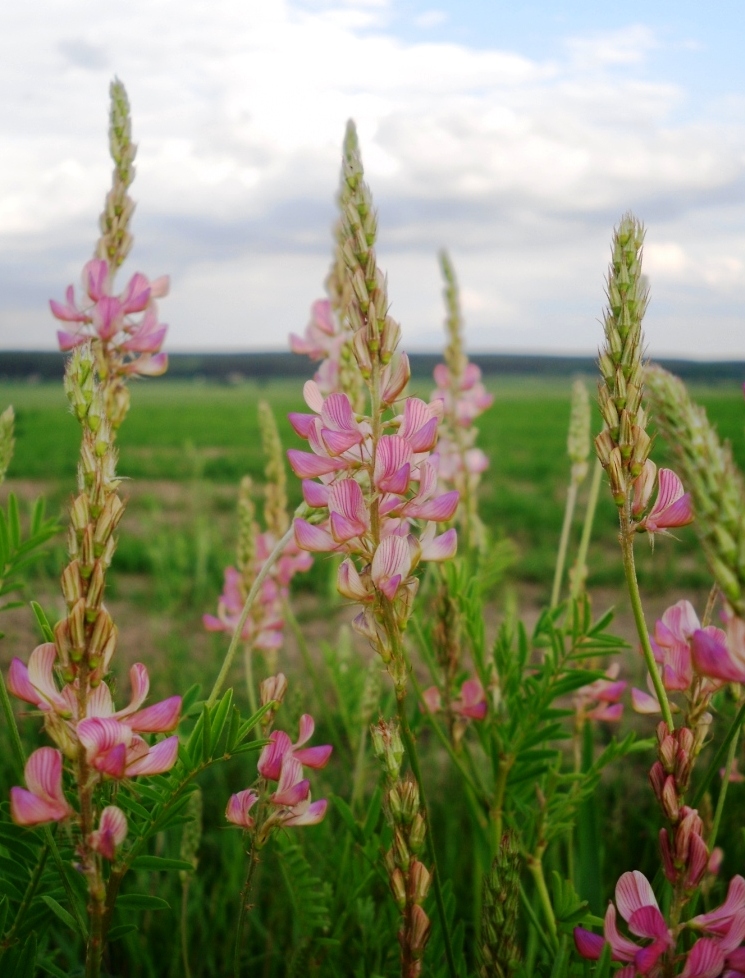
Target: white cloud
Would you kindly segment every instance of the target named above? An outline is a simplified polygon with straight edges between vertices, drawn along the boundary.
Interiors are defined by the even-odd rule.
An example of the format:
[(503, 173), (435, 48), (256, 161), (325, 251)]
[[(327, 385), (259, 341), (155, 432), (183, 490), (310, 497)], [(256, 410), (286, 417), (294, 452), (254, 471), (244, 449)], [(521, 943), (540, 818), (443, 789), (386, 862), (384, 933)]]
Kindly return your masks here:
[(413, 22), (418, 27), (424, 29), (428, 29), (439, 26), (446, 22), (448, 17), (445, 11), (433, 9), (424, 12), (415, 17)]
[[(52, 336), (45, 312), (46, 294), (58, 295), (91, 246), (111, 167), (104, 138), (107, 82), (115, 72), (129, 85), (138, 151), (135, 264), (152, 274), (173, 270), (173, 291), (164, 308), (175, 347), (280, 345), (286, 331), (300, 327), (325, 275), (343, 126), (350, 115), (358, 122), (366, 169), (379, 210), (381, 261), (390, 271), (390, 291), (409, 344), (438, 343), (442, 312), (434, 252), (443, 244), (455, 252), (474, 346), (592, 351), (602, 296), (602, 276), (612, 222), (631, 206), (649, 223), (647, 261), (660, 312), (655, 324), (670, 349), (695, 354), (738, 353), (731, 325), (744, 300), (745, 126), (723, 112), (708, 119), (686, 117), (686, 88), (652, 72), (657, 38), (645, 25), (567, 40), (564, 55), (540, 62), (515, 51), (473, 49), (454, 43), (406, 42), (392, 34), (392, 6), (384, 0), (318, 3), (130, 0), (126, 8), (80, 0), (41, 0), (33, 6), (7, 5), (0, 18), (0, 125), (6, 135), (0, 163), (0, 258), (7, 267), (0, 296), (0, 347), (17, 347), (19, 318), (28, 345), (49, 345)], [(697, 330), (682, 328), (710, 301), (715, 319), (703, 344)], [(696, 299), (667, 314), (696, 269)]]

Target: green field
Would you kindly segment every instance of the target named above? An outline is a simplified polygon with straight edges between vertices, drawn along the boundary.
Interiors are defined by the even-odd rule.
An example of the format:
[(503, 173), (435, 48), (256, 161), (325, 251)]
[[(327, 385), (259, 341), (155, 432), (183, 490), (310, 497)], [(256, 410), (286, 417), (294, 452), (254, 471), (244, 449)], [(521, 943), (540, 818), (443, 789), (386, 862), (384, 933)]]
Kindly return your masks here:
[[(256, 411), (259, 399), (267, 398), (275, 411), (286, 447), (301, 445), (286, 420), (287, 411), (303, 409), (300, 384), (286, 381), (228, 386), (165, 380), (133, 385), (131, 412), (120, 434), (120, 472), (133, 481), (129, 517), (133, 538), (123, 535), (116, 567), (120, 570), (154, 570), (147, 546), (140, 546), (138, 531), (148, 532), (161, 514), (167, 524), (188, 533), (188, 522), (195, 518), (211, 525), (210, 546), (215, 570), (232, 549), (231, 513), (235, 487), (245, 473), (261, 481), (263, 466)], [(509, 537), (517, 546), (516, 578), (548, 586), (561, 523), (568, 468), (565, 447), (569, 410), (569, 381), (505, 378), (489, 382), (496, 402), (480, 420), (480, 443), (492, 462), (481, 488), (481, 513), (494, 539)], [(9, 472), (9, 484), (26, 496), (43, 489), (53, 510), (63, 508), (74, 481), (78, 440), (78, 426), (67, 412), (62, 388), (52, 385), (3, 384), (0, 388), (0, 407), (12, 402), (17, 414), (15, 457)], [(646, 586), (703, 585), (706, 579), (692, 528), (684, 528), (674, 549), (661, 540), (653, 556), (640, 548), (642, 577)], [(692, 390), (724, 437), (731, 441), (737, 461), (745, 465), (745, 410), (740, 389), (733, 384)], [(591, 568), (591, 584), (615, 584), (621, 579), (617, 562), (601, 558), (615, 542), (616, 511), (603, 493), (596, 518), (597, 554)], [(299, 483), (289, 474), (291, 501), (299, 501)], [(666, 446), (660, 441), (653, 454), (658, 463), (665, 463)], [(427, 397), (427, 386), (415, 392)], [(187, 538), (181, 549), (191, 549)]]

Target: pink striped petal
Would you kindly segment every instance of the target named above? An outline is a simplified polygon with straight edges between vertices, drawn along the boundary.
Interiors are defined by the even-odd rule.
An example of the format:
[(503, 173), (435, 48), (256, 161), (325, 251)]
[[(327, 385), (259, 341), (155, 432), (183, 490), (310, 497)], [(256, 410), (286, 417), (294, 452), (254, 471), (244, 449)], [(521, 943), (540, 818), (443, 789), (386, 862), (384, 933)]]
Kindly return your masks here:
[(110, 691), (106, 683), (101, 683), (93, 690), (89, 696), (87, 704), (87, 717), (109, 717), (113, 715), (113, 703)]
[(126, 773), (130, 778), (139, 775), (151, 775), (164, 773), (170, 770), (176, 762), (178, 751), (178, 736), (172, 736), (151, 747), (146, 755), (127, 765)]
[(721, 974), (725, 961), (725, 955), (716, 940), (708, 938), (702, 938), (697, 941), (688, 953), (684, 970), (680, 973), (680, 978), (716, 978)]
[(30, 827), (52, 821), (60, 821), (74, 813), (68, 806), (64, 808), (55, 802), (40, 798), (29, 791), (19, 787), (11, 787), (10, 792), (10, 809), (12, 821), (21, 826)]
[(599, 706), (587, 712), (586, 716), (590, 719), (605, 722), (617, 722), (621, 719), (624, 709), (623, 704), (619, 703), (610, 705), (604, 703)]
[(105, 718), (94, 717), (84, 719), (78, 723), (76, 730), (78, 738), (85, 748), (88, 760), (92, 761), (99, 755), (104, 754), (120, 743), (127, 747), (131, 741), (132, 733), (130, 728), (113, 717)]
[(736, 875), (731, 879), (728, 889), (726, 900), (721, 906), (707, 913), (701, 914), (693, 918), (689, 923), (714, 934), (723, 935), (729, 930), (734, 916), (745, 912), (745, 880), (741, 875)]
[(143, 663), (134, 663), (130, 669), (130, 680), (132, 691), (132, 697), (128, 706), (114, 714), (115, 717), (124, 717), (137, 711), (147, 697), (149, 690), (149, 677), (147, 669)]
[(132, 334), (130, 339), (121, 344), (120, 349), (130, 352), (149, 353), (157, 353), (163, 344), (168, 327), (163, 324), (156, 329), (151, 329), (141, 328)]
[(636, 688), (632, 688), (631, 695), (632, 707), (634, 711), (640, 714), (656, 714), (661, 712), (660, 704), (655, 697), (647, 693)]
[(260, 775), (269, 780), (279, 781), (282, 770), (282, 763), (286, 754), (292, 750), (292, 743), (288, 735), (283, 731), (273, 731), (270, 736), (270, 742), (262, 749), (257, 766)]
[(54, 679), (54, 668), (57, 658), (56, 646), (52, 643), (45, 643), (36, 647), (29, 658), (28, 671), (28, 680), (36, 689), (42, 698), (59, 713), (66, 714), (68, 708), (66, 700), (62, 697)]
[(294, 473), (302, 479), (313, 479), (323, 475), (342, 470), (348, 467), (348, 462), (341, 459), (322, 456), (293, 449), (289, 449), (287, 453), (288, 460)]
[(339, 456), (361, 442), (363, 437), (361, 433), (356, 431), (337, 431), (332, 429), (324, 428), (321, 431), (321, 437), (324, 445), (331, 456)]
[(128, 314), (140, 312), (146, 309), (151, 297), (151, 289), (149, 281), (142, 273), (137, 272), (131, 278), (121, 296), (121, 301), (125, 312)]
[(283, 759), (280, 777), (277, 789), (268, 799), (274, 804), (283, 807), (292, 807), (307, 799), (310, 791), (310, 782), (302, 777), (302, 764), (291, 754), (286, 754)]
[(713, 626), (708, 626), (695, 632), (691, 639), (691, 650), (694, 668), (701, 675), (727, 682), (745, 683), (745, 670), (734, 661), (728, 649), (726, 634), (720, 629)]
[(135, 713), (128, 718), (128, 724), (134, 731), (158, 733), (171, 731), (176, 727), (179, 721), (182, 700), (180, 696), (172, 696)]
[(296, 433), (301, 437), (307, 439), (309, 436), (311, 428), (315, 425), (316, 416), (302, 413), (298, 413), (292, 412), (287, 415), (289, 422)]
[(338, 549), (338, 544), (327, 531), (300, 518), (295, 518), (294, 523), (294, 534), (296, 543), (301, 549), (313, 552), (330, 552)]
[[(421, 560), (441, 561), (451, 559), (454, 557), (457, 551), (457, 532), (453, 527), (444, 533), (438, 536), (434, 536), (434, 531), (428, 538), (425, 531), (420, 540), (421, 548)], [(434, 528), (434, 524), (430, 524)]]
[[(67, 296), (68, 302), (66, 306), (54, 300), (49, 300), (51, 310), (54, 317), (61, 321), (83, 323), (88, 320), (88, 315), (77, 309), (74, 303), (74, 292), (71, 286), (67, 291)], [(64, 333), (63, 335), (68, 336), (72, 334)], [(58, 336), (62, 334), (58, 331)]]
[(254, 827), (255, 823), (254, 819), (249, 815), (250, 810), (258, 800), (258, 795), (253, 790), (247, 789), (231, 796), (226, 809), (225, 816), (228, 821), (245, 829), (250, 829)]
[(12, 660), (8, 673), (7, 684), (8, 690), (16, 697), (29, 703), (35, 705), (39, 705), (41, 697), (39, 693), (29, 680), (28, 675), (28, 670), (24, 663), (15, 656)]
[(155, 279), (150, 282), (150, 288), (151, 298), (157, 299), (162, 298), (168, 295), (170, 290), (170, 276), (164, 275)]
[(409, 381), (411, 374), (409, 359), (406, 353), (402, 353), (392, 370), (390, 366), (386, 367), (382, 377), (382, 391), (381, 396), (382, 402), (386, 405), (392, 404), (401, 394)]
[(348, 395), (341, 393), (332, 393), (325, 399), (321, 412), (321, 416), (324, 426), (340, 431), (354, 431), (361, 436), (356, 423)]
[(657, 940), (648, 946), (638, 950), (634, 958), (635, 969), (643, 975), (647, 975), (654, 967), (661, 956), (666, 951), (668, 944), (661, 940)]
[(58, 344), (61, 352), (67, 352), (87, 342), (88, 338), (84, 333), (73, 334), (65, 331), (58, 330), (57, 333)]
[(99, 828), (88, 836), (88, 840), (93, 850), (98, 852), (111, 862), (115, 859), (116, 847), (122, 843), (126, 837), (128, 828), (126, 817), (122, 811), (116, 806), (107, 806), (101, 813)]
[(415, 453), (428, 452), (434, 448), (437, 441), (438, 423), (438, 418), (432, 418), (430, 421), (416, 432), (406, 438)]
[(319, 824), (324, 818), (327, 808), (328, 801), (324, 799), (311, 803), (305, 807), (303, 811), (297, 814), (293, 814), (283, 819), (282, 824), (288, 827)]
[(604, 935), (612, 950), (612, 956), (614, 960), (628, 962), (633, 961), (638, 950), (638, 946), (620, 933), (617, 928), (615, 906), (609, 902), (604, 921)]
[(297, 748), (308, 742), (312, 736), (315, 728), (314, 718), (309, 714), (304, 714), (300, 717), (299, 724), (299, 728), (298, 739), (295, 744)]
[(60, 751), (50, 747), (42, 747), (32, 753), (25, 764), (24, 775), (27, 787), (32, 793), (49, 801), (63, 805), (67, 804), (62, 788), (62, 755)]
[(343, 561), (338, 570), (337, 583), (337, 587), (339, 591), (343, 596), (355, 601), (367, 601), (371, 596), (364, 584), (353, 562), (348, 558)]
[(643, 906), (631, 913), (628, 920), (629, 930), (638, 937), (651, 938), (665, 941), (670, 940), (665, 920), (657, 906)]
[(376, 549), (371, 566), (371, 578), (376, 587), (380, 590), (391, 600), (403, 578), (407, 577), (411, 569), (411, 553), (407, 539), (397, 536), (389, 536), (384, 539)]
[(303, 388), (303, 395), (306, 403), (315, 413), (320, 415), (323, 409), (324, 401), (323, 395), (315, 381), (310, 380), (306, 382)]
[(639, 871), (625, 872), (619, 879), (616, 886), (615, 897), (617, 908), (626, 922), (634, 912), (642, 907), (654, 907), (659, 909), (652, 887), (646, 877)]
[(314, 747), (302, 748), (293, 752), (295, 757), (303, 765), (313, 769), (322, 769), (327, 763), (333, 750), (332, 745), (319, 745)]
[(124, 743), (119, 743), (107, 751), (97, 754), (91, 761), (93, 767), (101, 773), (116, 779), (120, 779), (124, 777), (127, 754), (127, 749)]
[(456, 489), (417, 505), (415, 500), (405, 506), (403, 511), (408, 516), (415, 518), (438, 522), (448, 521), (454, 516), (458, 506), (460, 495)]
[(107, 294), (108, 263), (102, 259), (92, 259), (84, 266), (82, 274), (83, 285), (88, 295), (93, 301), (97, 301)]
[(378, 443), (376, 455), (373, 480), (376, 487), (383, 492), (393, 492), (402, 496), (408, 489), (410, 478), (410, 469), (413, 453), (410, 445), (406, 440), (397, 435), (383, 436)]
[(313, 508), (321, 508), (327, 506), (330, 491), (329, 487), (320, 483), (306, 479), (302, 481), (302, 489), (303, 497), (307, 505)]
[(109, 340), (121, 329), (124, 312), (122, 304), (118, 298), (104, 295), (97, 302), (92, 313), (93, 325), (101, 340)]
[(602, 935), (597, 935), (581, 927), (574, 927), (574, 940), (576, 949), (580, 955), (589, 960), (597, 960), (599, 959), (606, 941)]
[(135, 361), (124, 368), (125, 372), (142, 376), (160, 376), (165, 373), (168, 367), (168, 355), (165, 353), (159, 353), (153, 356), (145, 355), (140, 357)]

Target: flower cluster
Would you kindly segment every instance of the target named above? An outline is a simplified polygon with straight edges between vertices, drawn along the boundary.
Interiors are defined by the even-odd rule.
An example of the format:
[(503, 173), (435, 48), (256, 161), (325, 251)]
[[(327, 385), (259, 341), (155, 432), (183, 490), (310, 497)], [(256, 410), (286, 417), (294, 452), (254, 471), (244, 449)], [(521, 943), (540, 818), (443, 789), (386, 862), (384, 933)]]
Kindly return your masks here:
[(340, 391), (340, 367), (343, 347), (348, 344), (351, 336), (349, 330), (345, 330), (334, 315), (330, 300), (316, 300), (311, 306), (311, 316), (303, 337), (291, 333), (289, 340), (292, 352), (307, 355), (310, 359), (322, 362), (313, 379), (324, 395)]
[[(598, 960), (606, 943), (610, 944), (612, 960), (626, 964), (616, 974), (618, 978), (634, 978), (639, 974), (656, 978), (663, 974), (663, 955), (675, 957), (677, 932), (669, 928), (662, 914), (649, 881), (638, 870), (622, 874), (616, 886), (616, 905), (609, 903), (605, 918), (603, 936), (594, 934), (580, 927), (575, 928), (574, 935), (576, 947), (582, 956), (590, 960)], [(685, 962), (679, 978), (741, 978), (745, 973), (745, 947), (741, 946), (745, 936), (745, 879), (736, 875), (730, 883), (727, 898), (722, 906), (689, 920), (683, 927), (707, 935), (698, 939), (686, 954), (679, 956), (679, 964)], [(650, 942), (642, 945), (622, 934), (618, 929), (616, 906), (632, 936)]]
[[(50, 299), (51, 312), (59, 320), (70, 325), (68, 329), (57, 331), (61, 351), (68, 351), (93, 339), (100, 346), (99, 367), (102, 377), (112, 373), (124, 376), (137, 375), (161, 375), (167, 368), (167, 354), (160, 352), (168, 326), (159, 323), (155, 300), (168, 294), (169, 277), (162, 277), (151, 282), (141, 273), (134, 274), (121, 294), (112, 295), (112, 270), (105, 259), (92, 259), (83, 267), (82, 280), (85, 297), (77, 304), (72, 284), (67, 288), (65, 304)], [(142, 312), (142, 318), (134, 318)]]
[[(27, 666), (16, 657), (11, 664), (7, 684), (12, 693), (41, 711), (47, 731), (59, 749), (43, 748), (30, 757), (26, 767), (27, 789), (14, 788), (10, 797), (13, 820), (27, 826), (73, 817), (74, 811), (65, 801), (62, 785), (63, 756), (74, 762), (78, 778), (81, 829), (89, 850), (108, 856), (126, 833), (125, 815), (104, 808), (99, 826), (94, 832), (91, 820), (93, 788), (106, 777), (118, 780), (168, 771), (176, 761), (178, 738), (173, 736), (151, 746), (142, 735), (172, 731), (178, 722), (182, 698), (176, 696), (142, 709), (150, 688), (146, 666), (135, 663), (130, 672), (132, 699), (126, 707), (116, 710), (106, 681), (118, 634), (103, 601), (106, 573), (117, 543), (114, 532), (125, 508), (118, 496), (111, 428), (104, 413), (102, 388), (95, 381), (91, 350), (87, 346), (76, 349), (66, 371), (66, 391), (84, 432), (79, 465), (79, 493), (72, 503), (68, 547), (70, 560), (62, 575), (62, 588), (69, 612), (54, 628), (55, 641), (42, 644), (32, 652)], [(84, 854), (84, 871), (94, 876), (97, 872)]]
[[(256, 846), (262, 847), (276, 828), (318, 824), (324, 817), (327, 806), (327, 800), (311, 801), (310, 782), (304, 777), (303, 766), (313, 769), (321, 769), (327, 764), (333, 748), (329, 745), (306, 747), (314, 731), (314, 720), (306, 713), (300, 719), (298, 739), (294, 744), (285, 731), (273, 731), (270, 736), (270, 742), (263, 748), (258, 761), (259, 782), (256, 788), (250, 788), (231, 796), (226, 809), (226, 817), (228, 821), (252, 833)], [(262, 704), (281, 700), (287, 687), (285, 677), (280, 674), (262, 683)], [(270, 790), (271, 782), (276, 783), (276, 789)]]
[[(469, 720), (482, 720), (486, 717), (488, 706), (486, 695), (481, 683), (476, 677), (464, 681), (461, 686), (459, 695), (445, 704), (445, 708), (449, 719), (452, 739), (456, 745), (461, 741), (467, 727)], [(431, 714), (440, 712), (443, 708), (443, 700), (441, 690), (436, 686), (432, 686), (421, 693), (424, 708)]]
[[(659, 666), (663, 687), (669, 692), (683, 692), (687, 699), (689, 716), (700, 717), (714, 691), (729, 682), (745, 682), (745, 642), (738, 640), (738, 619), (731, 615), (727, 620), (728, 632), (714, 626), (702, 627), (693, 607), (687, 600), (681, 600), (666, 610), (661, 619), (657, 621), (651, 642), (655, 659)], [(655, 696), (634, 688), (632, 692), (632, 703), (636, 711), (642, 713), (659, 713), (661, 708)]]
[[(431, 453), (437, 440), (438, 409), (414, 397), (406, 400), (403, 414), (391, 422), (392, 433), (373, 438), (372, 418), (356, 418), (346, 394), (333, 394), (325, 399), (314, 382), (305, 384), (306, 401), (315, 414), (290, 414), (290, 421), (297, 433), (308, 440), (312, 452), (288, 451), (291, 468), (301, 478), (305, 503), (317, 511), (315, 524), (299, 517), (294, 522), (296, 543), (303, 549), (319, 552), (338, 552), (348, 555), (339, 568), (338, 589), (345, 596), (364, 605), (354, 627), (368, 636), (375, 635), (375, 610), (382, 600), (396, 603), (398, 617), (406, 621), (417, 586), (412, 574), (421, 560), (446, 560), (454, 555), (457, 543), (455, 529), (436, 536), (436, 524), (453, 518), (458, 502), (457, 490), (437, 495), (437, 460)], [(422, 520), (427, 525), (418, 539), (413, 532), (412, 520)], [(383, 401), (390, 404), (398, 394), (396, 389), (382, 392)]]

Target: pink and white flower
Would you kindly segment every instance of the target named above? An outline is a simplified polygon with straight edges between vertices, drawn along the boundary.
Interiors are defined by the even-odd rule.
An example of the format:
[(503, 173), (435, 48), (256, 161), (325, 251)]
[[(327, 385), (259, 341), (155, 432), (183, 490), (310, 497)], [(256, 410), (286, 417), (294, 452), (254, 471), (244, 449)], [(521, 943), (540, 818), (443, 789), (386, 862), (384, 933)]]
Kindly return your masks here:
[(62, 753), (50, 747), (42, 747), (33, 752), (27, 760), (24, 771), (27, 788), (13, 787), (10, 792), (11, 817), (16, 824), (24, 826), (33, 826), (52, 821), (61, 821), (72, 816), (74, 811), (67, 801), (62, 786)]
[(113, 806), (108, 806), (102, 811), (99, 822), (99, 828), (91, 833), (88, 838), (90, 847), (110, 861), (114, 861), (116, 854), (116, 848), (121, 845), (126, 837), (128, 829), (126, 816), (120, 808)]
[[(637, 531), (645, 531), (652, 535), (656, 533), (666, 533), (668, 529), (684, 526), (692, 522), (694, 518), (690, 494), (685, 492), (681, 481), (674, 471), (662, 467), (657, 476), (658, 493), (655, 502), (648, 514), (636, 524)], [(632, 511), (635, 516), (640, 515), (647, 507), (654, 484), (655, 463), (648, 459), (642, 472), (635, 482), (635, 491)]]

